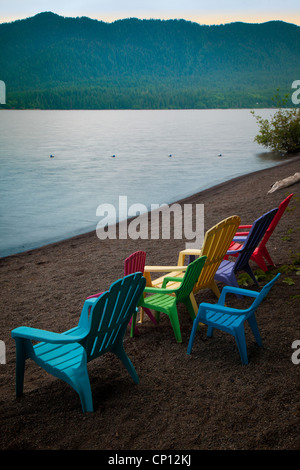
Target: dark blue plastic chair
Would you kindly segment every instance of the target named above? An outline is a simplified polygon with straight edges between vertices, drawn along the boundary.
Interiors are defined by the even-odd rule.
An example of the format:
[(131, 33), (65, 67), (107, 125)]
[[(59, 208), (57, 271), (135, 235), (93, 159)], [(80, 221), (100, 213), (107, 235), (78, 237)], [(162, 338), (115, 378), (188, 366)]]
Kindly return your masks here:
[[(234, 336), (236, 341), (241, 358), (243, 364), (248, 364), (248, 360), (244, 326), (245, 320), (249, 323), (255, 338), (258, 345), (262, 347), (262, 343), (255, 316), (255, 312), (272, 287), (279, 277), (280, 273), (259, 292), (228, 286), (224, 287), (217, 304), (202, 303), (200, 304), (197, 316), (193, 323), (193, 326), (188, 345), (187, 354), (191, 354), (194, 340), (199, 322), (208, 326), (207, 335), (210, 338), (213, 334), (213, 329), (215, 328), (228, 333)], [(255, 299), (251, 306), (246, 309), (238, 309), (225, 306), (226, 293), (232, 293), (244, 296), (254, 297)]]
[[(129, 320), (136, 311), (139, 300), (143, 293), (146, 281), (141, 272), (126, 276), (113, 283), (108, 291), (104, 292), (100, 297), (88, 299), (84, 303), (78, 326), (61, 334), (22, 326), (12, 330), (12, 337), (16, 342), (16, 393), (19, 397), (23, 392), (24, 372), (26, 359), (30, 358), (52, 375), (65, 381), (79, 394), (83, 412), (93, 411), (93, 401), (87, 367), (88, 362), (110, 351), (118, 356), (130, 374), (135, 383), (139, 382), (138, 376), (130, 360), (124, 350), (123, 341), (125, 333)], [(31, 341), (41, 341), (34, 346)]]
[(242, 270), (246, 271), (257, 285), (258, 285), (257, 281), (249, 263), (251, 256), (261, 240), (274, 217), (278, 209), (277, 207), (268, 212), (256, 220), (253, 224), (249, 233), (242, 246), (239, 250), (228, 250), (226, 255), (239, 253), (235, 262), (225, 258), (221, 263), (215, 275), (215, 281), (219, 281), (232, 286), (239, 287), (236, 277), (237, 272)]

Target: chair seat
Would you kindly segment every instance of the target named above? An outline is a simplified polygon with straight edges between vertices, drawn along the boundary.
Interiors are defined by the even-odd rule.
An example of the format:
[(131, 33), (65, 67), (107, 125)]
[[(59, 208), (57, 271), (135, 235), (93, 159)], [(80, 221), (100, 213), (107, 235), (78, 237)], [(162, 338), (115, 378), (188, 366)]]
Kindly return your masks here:
[(207, 311), (205, 316), (200, 318), (199, 320), (208, 325), (214, 325), (214, 326), (218, 325), (220, 329), (227, 331), (231, 331), (232, 329), (240, 326), (245, 320), (245, 315), (237, 315), (212, 311)]
[[(242, 247), (243, 246), (242, 243), (239, 243), (234, 240), (233, 241), (230, 245), (229, 250), (234, 251), (240, 250)], [(238, 255), (238, 253), (234, 253), (229, 256), (233, 256), (237, 257)]]
[(79, 344), (75, 343), (64, 345), (53, 344), (47, 343), (39, 343), (33, 347), (37, 360), (40, 364), (42, 363), (59, 371), (67, 374), (72, 369), (77, 368), (80, 366), (85, 349)]
[(175, 300), (176, 302), (176, 297), (173, 295), (159, 294), (155, 294), (145, 298), (143, 302), (143, 305), (153, 309), (157, 309), (154, 307), (159, 306), (160, 309), (161, 308), (167, 309), (174, 305)]
[(234, 264), (232, 261), (228, 260), (223, 260), (220, 265), (216, 274), (215, 279), (219, 278), (218, 277), (218, 275), (229, 275), (232, 273), (232, 269)]

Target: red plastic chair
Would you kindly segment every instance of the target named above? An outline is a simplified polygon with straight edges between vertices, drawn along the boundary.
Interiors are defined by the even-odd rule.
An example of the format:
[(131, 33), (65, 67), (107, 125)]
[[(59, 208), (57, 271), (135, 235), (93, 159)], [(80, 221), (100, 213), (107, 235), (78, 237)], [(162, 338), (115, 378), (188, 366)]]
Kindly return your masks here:
[[(146, 253), (143, 251), (138, 251), (133, 253), (125, 259), (124, 264), (124, 276), (135, 273), (136, 272), (140, 272), (144, 273), (144, 269), (146, 260)], [(145, 308), (143, 310), (154, 324), (157, 324), (156, 320), (149, 309)], [(100, 295), (104, 292), (100, 292), (100, 293), (92, 295), (86, 298), (88, 299), (101, 296)], [(139, 335), (139, 330), (135, 324), (134, 334)], [(129, 322), (130, 328), (132, 324), (132, 317)], [(131, 336), (133, 336), (133, 331), (131, 331)]]
[[(265, 273), (268, 269), (265, 260), (272, 266), (276, 266), (275, 265), (267, 249), (266, 245), (274, 230), (282, 216), (294, 194), (292, 193), (285, 199), (279, 204), (278, 210), (276, 214), (270, 224), (265, 234), (258, 247), (254, 251), (250, 259), (254, 261)], [(229, 250), (239, 250), (243, 245), (238, 241), (245, 241), (252, 226), (253, 225), (240, 225), (238, 229), (248, 229), (244, 232), (237, 232), (230, 246)], [(238, 254), (234, 254), (230, 256), (238, 256)]]

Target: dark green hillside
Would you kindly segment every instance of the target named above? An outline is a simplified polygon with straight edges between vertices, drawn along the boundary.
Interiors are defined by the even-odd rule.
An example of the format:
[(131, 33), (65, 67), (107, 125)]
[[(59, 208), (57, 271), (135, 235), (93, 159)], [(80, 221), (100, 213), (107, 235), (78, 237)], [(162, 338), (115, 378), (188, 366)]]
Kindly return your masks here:
[(235, 23), (217, 26), (205, 26), (182, 20), (139, 20), (133, 18), (107, 23), (87, 18), (64, 18), (52, 13), (43, 13), (30, 18), (0, 25), (0, 79), (6, 82), (7, 96), (7, 107), (29, 107), (69, 109), (76, 108), (98, 109), (109, 108), (185, 108), (270, 106), (277, 87), (284, 93), (291, 93), (291, 83), (300, 77), (300, 27), (278, 21), (261, 24)]

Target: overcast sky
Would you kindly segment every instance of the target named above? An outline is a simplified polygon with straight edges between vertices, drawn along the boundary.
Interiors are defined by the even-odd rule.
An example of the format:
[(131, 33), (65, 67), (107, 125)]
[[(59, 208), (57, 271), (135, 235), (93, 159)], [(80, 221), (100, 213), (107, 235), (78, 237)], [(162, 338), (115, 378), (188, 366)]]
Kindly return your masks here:
[(180, 18), (197, 22), (201, 24), (215, 24), (228, 23), (233, 21), (254, 22), (259, 23), (271, 20), (281, 20), (300, 25), (300, 0), (253, 0), (249, 1), (237, 0), (133, 0), (6, 0), (0, 0), (0, 22), (12, 21), (29, 17), (41, 12), (50, 11), (63, 16), (84, 16), (109, 22), (118, 19), (131, 17), (144, 18), (159, 18), (163, 19)]

